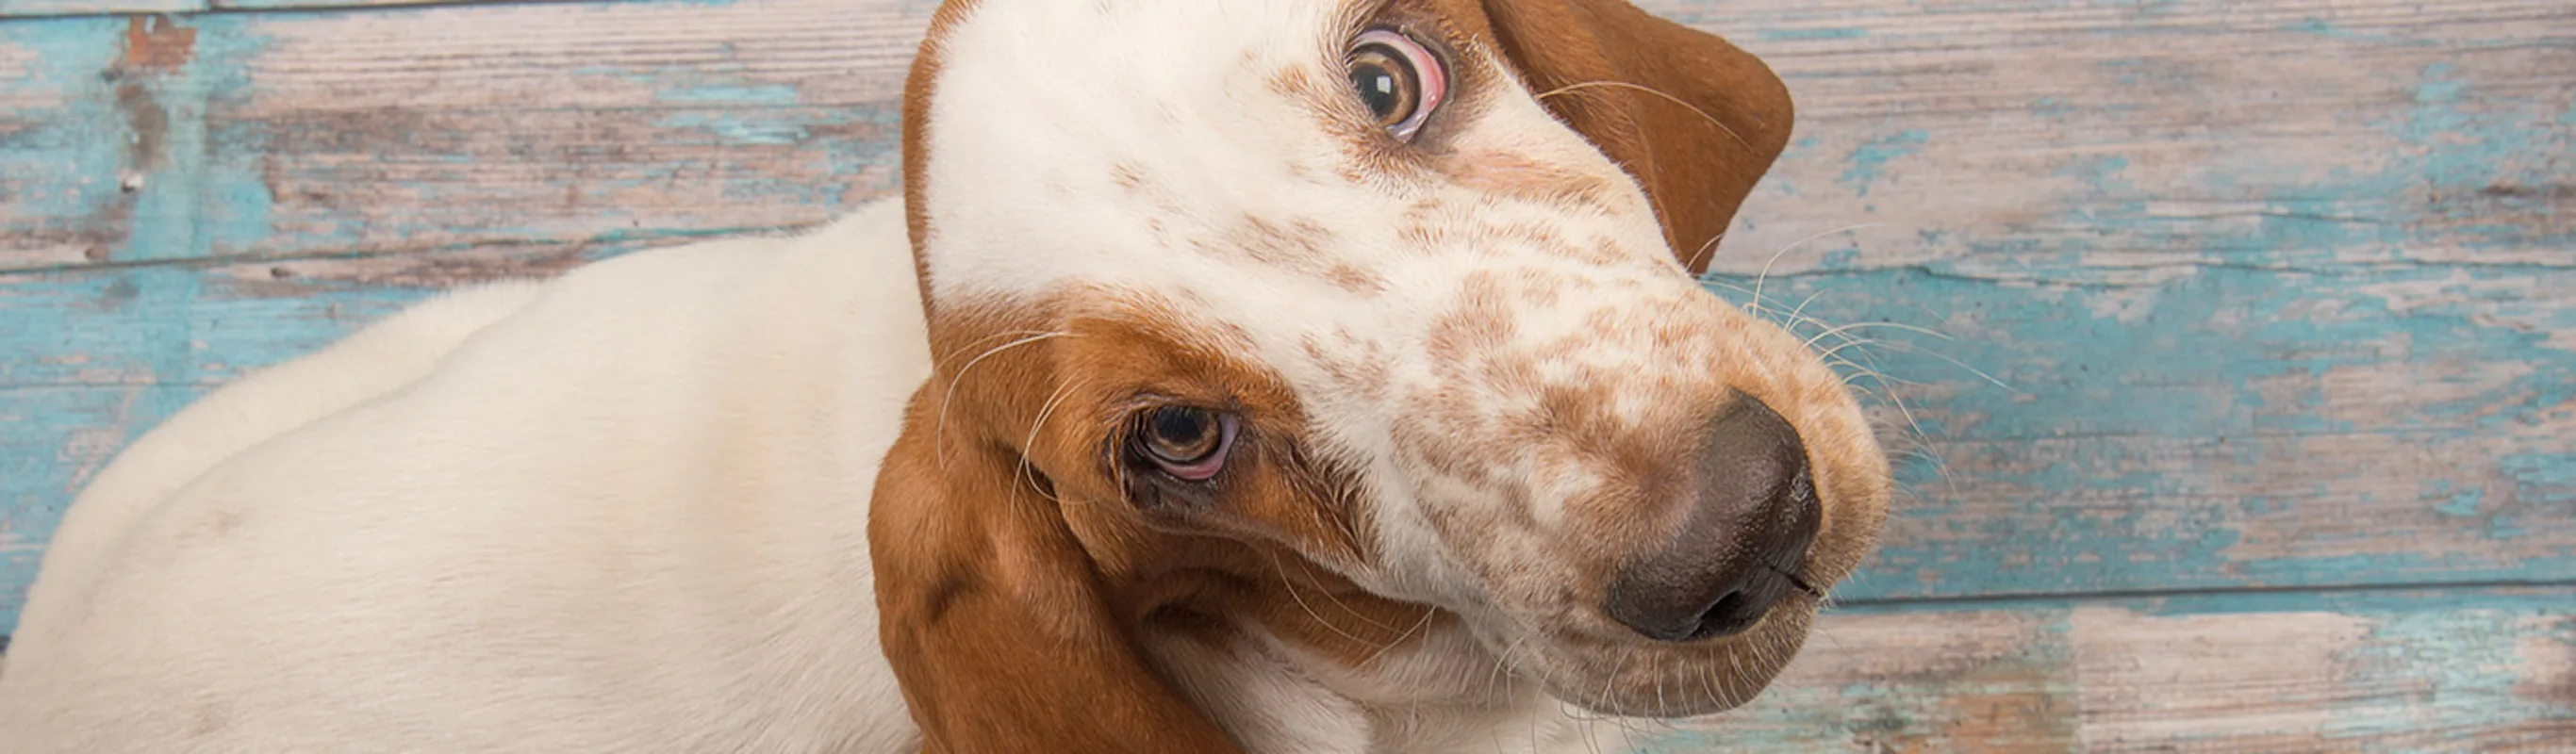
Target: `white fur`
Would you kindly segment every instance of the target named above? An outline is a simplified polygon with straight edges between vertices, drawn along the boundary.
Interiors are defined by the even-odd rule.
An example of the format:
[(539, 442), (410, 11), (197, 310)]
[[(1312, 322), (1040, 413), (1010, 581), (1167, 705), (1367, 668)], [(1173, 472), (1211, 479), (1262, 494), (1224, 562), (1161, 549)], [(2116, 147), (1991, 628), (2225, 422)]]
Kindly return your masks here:
[(864, 538), (867, 494), (908, 395), (929, 371), (900, 209), (887, 204), (804, 240), (719, 243), (644, 253), (592, 266), (540, 287), (507, 286), (431, 302), (321, 354), (243, 380), (154, 432), (75, 504), (43, 572), (0, 680), (0, 737), (12, 752), (563, 751), (896, 751), (915, 737), (877, 643)]
[[(918, 741), (877, 645), (864, 528), (876, 463), (896, 435), (902, 402), (929, 371), (899, 207), (888, 202), (808, 238), (706, 244), (628, 255), (542, 285), (500, 284), (427, 302), (316, 354), (258, 373), (199, 402), (130, 448), (78, 500), (57, 536), (0, 679), (0, 752), (115, 752), (906, 751)], [(1453, 685), (1327, 677), (1331, 663), (1263, 643), (1220, 654), (1171, 638), (1150, 647), (1253, 752), (1428, 752), (1590, 750), (1546, 696), (1479, 667), (1444, 668)], [(1574, 748), (1533, 748), (1533, 731)]]

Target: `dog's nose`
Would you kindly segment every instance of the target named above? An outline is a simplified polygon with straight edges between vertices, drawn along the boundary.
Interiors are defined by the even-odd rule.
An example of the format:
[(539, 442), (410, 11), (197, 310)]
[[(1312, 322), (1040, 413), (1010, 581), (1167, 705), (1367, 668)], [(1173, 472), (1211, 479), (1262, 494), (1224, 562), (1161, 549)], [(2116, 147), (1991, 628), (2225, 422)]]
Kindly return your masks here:
[(1705, 443), (1681, 490), (1687, 510), (1682, 523), (1661, 546), (1623, 563), (1614, 577), (1605, 606), (1607, 615), (1648, 638), (1676, 642), (1737, 634), (1751, 628), (1783, 597), (1804, 586), (1796, 574), (1821, 524), (1821, 507), (1814, 493), (1803, 446), (1791, 424), (1770, 407), (1748, 395), (1740, 395), (1709, 425)]

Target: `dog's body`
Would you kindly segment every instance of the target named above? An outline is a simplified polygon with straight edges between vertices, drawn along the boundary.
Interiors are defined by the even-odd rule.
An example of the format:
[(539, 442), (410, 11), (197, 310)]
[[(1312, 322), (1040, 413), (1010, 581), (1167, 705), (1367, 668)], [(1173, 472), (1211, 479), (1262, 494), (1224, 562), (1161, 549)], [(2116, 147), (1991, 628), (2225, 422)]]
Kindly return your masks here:
[[(899, 214), (880, 210), (802, 241), (728, 242), (642, 253), (590, 267), (540, 287), (512, 285), (429, 302), (320, 355), (248, 378), (184, 412), (108, 469), (69, 513), (0, 684), (0, 739), (43, 752), (240, 751), (892, 751), (917, 738), (871, 630), (875, 615), (863, 516), (878, 459), (893, 442), (906, 396), (930, 372)], [(165, 447), (171, 461), (137, 464)]]
[[(907, 195), (802, 238), (730, 241), (639, 253), (540, 284), (510, 283), (443, 298), (208, 397), (128, 449), (67, 512), (0, 680), (0, 752), (683, 751), (1585, 752), (1621, 748), (1639, 725), (1598, 715), (1682, 716), (1742, 704), (1794, 653), (1822, 585), (1851, 572), (1884, 515), (1887, 470), (1848, 392), (1802, 345), (1697, 290), (1687, 272), (1786, 138), (1786, 94), (1741, 51), (1606, 0), (1323, 2), (957, 0), (941, 10), (906, 98)], [(1414, 66), (1414, 119), (1386, 118), (1409, 101), (1341, 88), (1335, 66)], [(1654, 94), (1545, 109), (1531, 86), (1640, 78)], [(1193, 65), (1178, 74), (1133, 56), (1149, 50)], [(1081, 96), (1063, 77), (1111, 87)]]
[[(878, 460), (896, 440), (906, 397), (931, 373), (899, 204), (882, 203), (805, 238), (716, 242), (629, 255), (542, 285), (504, 284), (434, 299), (315, 355), (248, 377), (189, 408), (120, 457), (80, 498), (48, 560), (0, 690), (1, 752), (712, 751), (887, 752), (916, 748), (919, 738), (870, 629), (876, 624), (864, 524)], [(1229, 647), (1145, 636), (1146, 650), (1253, 752), (1587, 751), (1624, 733), (1579, 722), (1537, 689), (1496, 676), (1494, 667), (1397, 662), (1375, 675), (1333, 669), (1263, 635)], [(338, 549), (319, 571), (304, 545)], [(531, 645), (587, 650), (528, 653)]]

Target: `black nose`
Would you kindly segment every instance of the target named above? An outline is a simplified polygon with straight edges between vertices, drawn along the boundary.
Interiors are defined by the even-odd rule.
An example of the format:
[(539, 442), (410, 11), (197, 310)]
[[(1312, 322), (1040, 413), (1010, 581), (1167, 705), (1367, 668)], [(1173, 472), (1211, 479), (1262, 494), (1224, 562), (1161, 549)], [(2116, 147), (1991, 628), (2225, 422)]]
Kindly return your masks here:
[(1677, 490), (1687, 513), (1664, 545), (1622, 564), (1611, 585), (1605, 607), (1607, 615), (1643, 635), (1661, 641), (1687, 641), (1739, 633), (1753, 626), (1783, 597), (1802, 586), (1796, 575), (1821, 523), (1821, 507), (1815, 497), (1802, 444), (1791, 424), (1763, 402), (1740, 394), (1709, 426), (1704, 447)]

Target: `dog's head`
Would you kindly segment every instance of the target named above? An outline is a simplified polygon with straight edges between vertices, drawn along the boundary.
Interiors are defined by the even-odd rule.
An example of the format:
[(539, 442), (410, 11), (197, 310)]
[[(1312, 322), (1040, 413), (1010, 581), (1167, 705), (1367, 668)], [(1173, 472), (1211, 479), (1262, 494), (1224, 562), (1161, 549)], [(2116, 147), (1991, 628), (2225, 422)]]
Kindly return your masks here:
[[(1889, 497), (1888, 467), (1849, 391), (1800, 341), (1706, 293), (1694, 280), (1738, 206), (1789, 138), (1792, 106), (1781, 82), (1759, 61), (1724, 41), (1608, 0), (952, 0), (937, 16), (910, 86), (905, 125), (908, 204), (936, 366), (879, 488), (875, 539), (889, 644), (919, 709), (941, 703), (920, 676), (965, 671), (902, 655), (973, 645), (987, 628), (958, 626), (960, 600), (1069, 600), (1083, 609), (999, 608), (1067, 641), (1146, 621), (1249, 621), (1357, 665), (1425, 627), (1468, 632), (1570, 703), (1617, 714), (1696, 715), (1746, 701), (1795, 653), (1822, 590), (1850, 573), (1870, 547)], [(1335, 611), (1294, 607), (1299, 588), (1327, 591)], [(1053, 581), (1032, 571), (1070, 564), (1082, 573)]]

